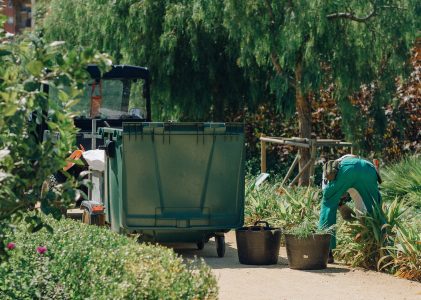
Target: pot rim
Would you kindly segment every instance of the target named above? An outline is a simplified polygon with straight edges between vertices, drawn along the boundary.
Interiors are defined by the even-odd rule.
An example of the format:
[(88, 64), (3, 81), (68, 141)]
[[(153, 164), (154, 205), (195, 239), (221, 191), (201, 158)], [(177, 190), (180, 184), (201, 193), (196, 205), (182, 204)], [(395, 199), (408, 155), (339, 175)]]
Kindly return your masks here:
[(286, 236), (291, 237), (299, 239), (305, 239), (315, 236), (325, 237), (326, 236), (332, 236), (332, 234), (328, 233), (314, 233), (304, 238), (301, 238), (297, 236), (299, 235), (288, 233), (284, 233), (284, 236), (286, 237), (288, 237)]
[(261, 227), (262, 229), (253, 230), (251, 229), (252, 227), (259, 228), (259, 226), (246, 226), (239, 228), (235, 229), (235, 232), (251, 232), (256, 233), (263, 232), (274, 231), (278, 231), (282, 232), (282, 229), (279, 227)]

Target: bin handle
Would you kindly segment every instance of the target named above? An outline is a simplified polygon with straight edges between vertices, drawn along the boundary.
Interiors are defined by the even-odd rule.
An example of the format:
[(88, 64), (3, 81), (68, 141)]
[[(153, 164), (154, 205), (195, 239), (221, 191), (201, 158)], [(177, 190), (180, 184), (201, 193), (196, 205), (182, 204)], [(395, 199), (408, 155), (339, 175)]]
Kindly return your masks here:
[[(256, 226), (257, 228), (258, 224), (265, 224), (265, 227), (270, 228), (270, 226), (268, 222), (266, 221), (262, 221), (258, 220), (260, 221), (256, 221), (253, 226)], [(263, 230), (263, 229), (264, 228), (260, 229)], [(261, 225), (260, 227), (262, 227)]]
[(114, 141), (110, 140), (108, 140), (103, 147), (104, 147), (106, 155), (111, 158), (114, 158), (116, 154), (115, 143)]

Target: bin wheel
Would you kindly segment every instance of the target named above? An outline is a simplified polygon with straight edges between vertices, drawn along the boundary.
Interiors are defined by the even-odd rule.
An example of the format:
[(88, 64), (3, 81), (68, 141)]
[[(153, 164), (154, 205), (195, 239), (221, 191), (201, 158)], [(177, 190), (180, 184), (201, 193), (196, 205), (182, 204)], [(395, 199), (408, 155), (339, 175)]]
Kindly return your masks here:
[(202, 250), (204, 248), (204, 244), (206, 244), (202, 241), (198, 242), (197, 241), (197, 246), (198, 250)]
[(219, 235), (215, 236), (216, 245), (216, 249), (217, 251), (218, 257), (224, 257), (225, 253), (225, 237), (222, 235)]

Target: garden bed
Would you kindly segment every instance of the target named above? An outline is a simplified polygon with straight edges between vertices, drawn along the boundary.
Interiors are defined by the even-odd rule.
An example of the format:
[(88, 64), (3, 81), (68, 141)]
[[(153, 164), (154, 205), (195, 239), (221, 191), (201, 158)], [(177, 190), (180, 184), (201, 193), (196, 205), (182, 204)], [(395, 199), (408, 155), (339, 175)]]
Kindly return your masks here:
[[(386, 272), (404, 278), (421, 282), (421, 227), (420, 218), (421, 212), (419, 203), (421, 176), (420, 178), (421, 157), (415, 155), (383, 169), (383, 182), (380, 187), (383, 198), (383, 204), (375, 208), (373, 212), (357, 220), (348, 222), (339, 217), (336, 228), (338, 243), (338, 247), (334, 253), (337, 259), (351, 266)], [(282, 188), (279, 183), (265, 183), (258, 188), (254, 187), (254, 181), (250, 178), (246, 185), (246, 196), (245, 219), (247, 225), (260, 220), (265, 220), (288, 231), (292, 227), (302, 224), (305, 219), (312, 224), (316, 223), (319, 218), (320, 205), (322, 193), (320, 187), (308, 188)]]

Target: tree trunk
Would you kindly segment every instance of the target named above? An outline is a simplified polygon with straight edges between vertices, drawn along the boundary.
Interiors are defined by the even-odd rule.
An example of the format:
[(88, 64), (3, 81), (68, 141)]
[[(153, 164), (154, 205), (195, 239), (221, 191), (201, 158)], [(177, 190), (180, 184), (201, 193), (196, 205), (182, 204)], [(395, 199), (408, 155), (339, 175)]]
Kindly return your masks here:
[(214, 122), (224, 122), (224, 103), (221, 97), (217, 96), (215, 100), (215, 107), (214, 118)]
[(216, 84), (215, 84), (213, 89), (214, 105), (214, 110), (212, 118), (214, 122), (224, 122), (224, 103), (223, 99), (220, 95), (219, 90), (220, 92), (219, 86)]
[(23, 28), (21, 27), (22, 19), (21, 13), (23, 5), (21, 0), (14, 2), (15, 16), (15, 29), (16, 33), (21, 32)]
[[(304, 96), (301, 88), (302, 72), (302, 63), (301, 59), (297, 62), (295, 71), (296, 101), (296, 107), (298, 116), (299, 126), (299, 134), (301, 138), (311, 138), (311, 102)], [(310, 159), (310, 148), (299, 148), (300, 157), (299, 164), (299, 169), (302, 170), (306, 164)], [(310, 168), (308, 168), (302, 175), (299, 180), (299, 185), (308, 185), (310, 177)]]

